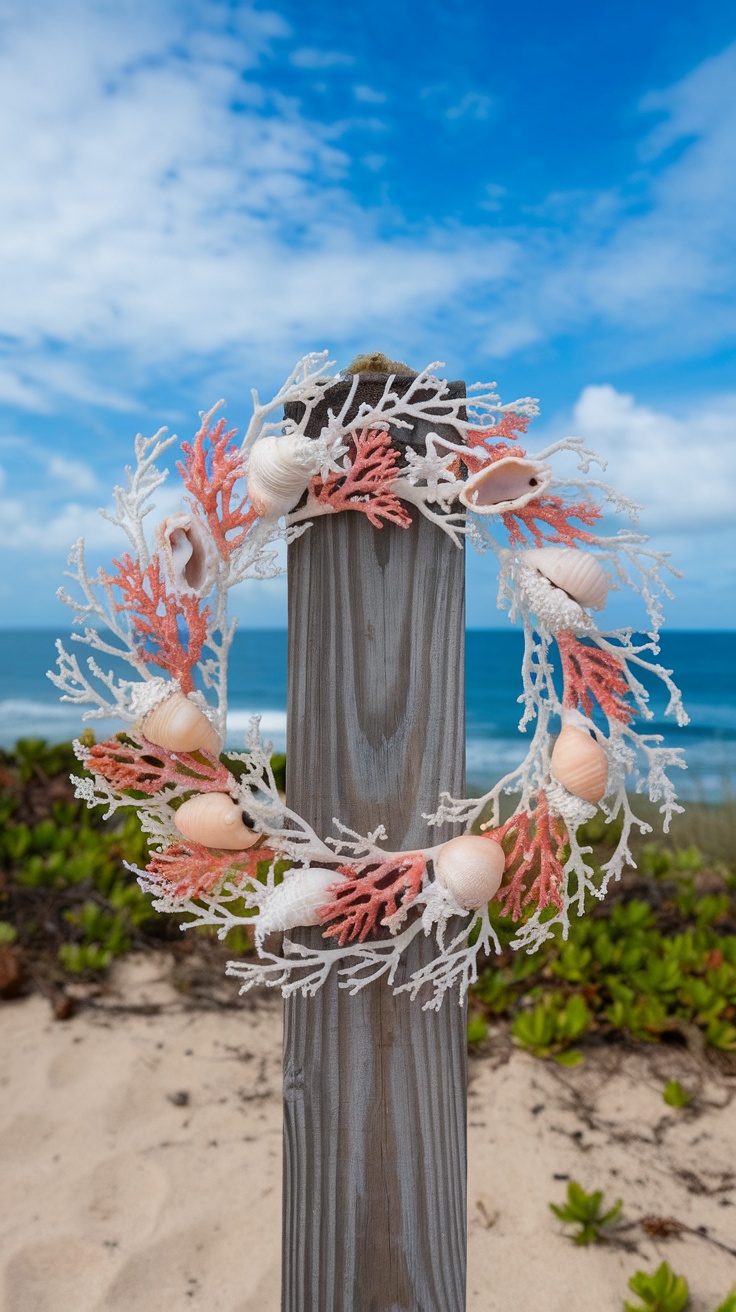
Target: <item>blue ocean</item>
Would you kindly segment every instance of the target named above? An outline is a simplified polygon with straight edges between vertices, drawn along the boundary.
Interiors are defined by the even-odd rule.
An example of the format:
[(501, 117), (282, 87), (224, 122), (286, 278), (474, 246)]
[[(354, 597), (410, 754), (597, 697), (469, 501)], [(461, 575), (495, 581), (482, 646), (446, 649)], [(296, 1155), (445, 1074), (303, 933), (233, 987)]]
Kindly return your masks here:
[[(678, 793), (686, 798), (717, 802), (734, 796), (736, 785), (736, 632), (669, 632), (662, 635), (660, 662), (674, 671), (692, 722), (682, 730), (663, 716), (666, 700), (651, 683), (653, 718), (646, 730), (662, 734), (667, 745), (683, 747), (689, 770), (677, 773)], [(526, 742), (518, 733), (522, 635), (512, 630), (470, 630), (466, 640), (467, 769), (469, 789), (483, 791), (521, 759)], [(41, 736), (54, 743), (76, 736), (84, 727), (79, 709), (61, 703), (45, 672), (55, 665), (55, 632), (43, 630), (0, 631), (0, 746), (10, 746), (21, 736)], [(243, 630), (236, 634), (231, 661), (228, 745), (241, 746), (250, 715), (260, 713), (262, 734), (273, 741), (274, 750), (284, 750), (286, 723), (286, 631)], [(114, 732), (119, 724), (99, 721), (92, 725), (98, 737)]]

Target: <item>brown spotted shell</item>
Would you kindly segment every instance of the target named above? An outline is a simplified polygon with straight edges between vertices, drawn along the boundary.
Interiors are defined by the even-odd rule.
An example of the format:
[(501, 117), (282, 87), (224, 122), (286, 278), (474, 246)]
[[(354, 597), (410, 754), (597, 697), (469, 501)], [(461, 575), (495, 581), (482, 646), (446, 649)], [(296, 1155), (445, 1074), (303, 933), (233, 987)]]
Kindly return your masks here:
[(196, 704), (182, 692), (176, 691), (152, 710), (143, 722), (142, 731), (147, 741), (173, 752), (191, 752), (200, 750), (218, 756), (221, 748), (220, 738), (210, 720)]
[(177, 810), (175, 816), (176, 827), (184, 837), (205, 847), (241, 851), (254, 846), (262, 836), (244, 824), (242, 809), (228, 794), (209, 792), (189, 798)]
[(552, 469), (546, 464), (512, 455), (488, 464), (465, 482), (459, 494), (459, 500), (469, 509), (479, 514), (504, 514), (520, 509), (533, 499), (543, 495), (552, 477)]
[(606, 753), (597, 740), (586, 730), (564, 724), (552, 750), (550, 766), (552, 776), (571, 793), (591, 803), (598, 803), (605, 794), (608, 778), (608, 761)]
[(434, 871), (437, 882), (451, 893), (457, 902), (467, 909), (478, 909), (487, 904), (496, 894), (502, 881), (506, 858), (502, 846), (493, 839), (468, 834), (452, 839), (441, 848), (434, 860)]

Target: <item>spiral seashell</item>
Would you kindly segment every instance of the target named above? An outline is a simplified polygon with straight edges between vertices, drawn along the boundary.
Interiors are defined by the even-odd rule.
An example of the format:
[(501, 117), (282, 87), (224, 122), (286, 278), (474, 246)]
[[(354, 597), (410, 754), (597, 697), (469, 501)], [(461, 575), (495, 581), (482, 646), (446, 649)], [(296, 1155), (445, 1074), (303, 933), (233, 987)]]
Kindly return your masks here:
[(564, 723), (551, 754), (550, 768), (552, 776), (572, 794), (591, 803), (598, 803), (605, 794), (608, 778), (608, 758), (600, 743), (585, 730)]
[(262, 836), (244, 824), (242, 808), (226, 793), (209, 792), (189, 798), (177, 810), (175, 816), (176, 827), (183, 836), (206, 847), (240, 851), (254, 846)]
[(158, 524), (155, 531), (157, 547), (161, 553), (169, 580), (177, 593), (191, 593), (204, 596), (213, 586), (217, 566), (214, 545), (207, 531), (197, 516), (190, 513), (180, 512), (167, 517)]
[(149, 742), (174, 752), (191, 752), (201, 750), (218, 757), (221, 747), (220, 738), (210, 720), (196, 704), (181, 691), (173, 693), (150, 712), (143, 723), (142, 732)]
[(329, 903), (328, 889), (345, 881), (345, 877), (334, 870), (312, 867), (287, 873), (282, 883), (274, 888), (263, 904), (258, 917), (258, 937), (277, 931), (283, 931), (299, 926), (311, 926), (320, 924), (319, 909)]
[(459, 501), (473, 511), (480, 514), (503, 514), (520, 509), (533, 499), (543, 494), (552, 478), (552, 468), (541, 462), (513, 456), (503, 458), (487, 465), (464, 483), (459, 495)]
[(273, 435), (261, 439), (255, 443), (250, 454), (247, 469), (247, 485), (250, 502), (261, 518), (277, 518), (293, 509), (308, 486), (314, 471), (310, 440), (294, 435)]
[(506, 858), (502, 846), (495, 840), (474, 835), (462, 835), (445, 844), (434, 859), (434, 871), (437, 882), (449, 892), (461, 906), (467, 909), (478, 909), (487, 904), (496, 894), (502, 881)]
[(562, 590), (581, 606), (597, 610), (603, 609), (606, 603), (608, 583), (605, 573), (598, 559), (590, 553), (579, 549), (563, 547), (548, 547), (536, 549), (529, 549), (521, 552), (521, 558), (524, 563), (534, 568), (554, 585)]

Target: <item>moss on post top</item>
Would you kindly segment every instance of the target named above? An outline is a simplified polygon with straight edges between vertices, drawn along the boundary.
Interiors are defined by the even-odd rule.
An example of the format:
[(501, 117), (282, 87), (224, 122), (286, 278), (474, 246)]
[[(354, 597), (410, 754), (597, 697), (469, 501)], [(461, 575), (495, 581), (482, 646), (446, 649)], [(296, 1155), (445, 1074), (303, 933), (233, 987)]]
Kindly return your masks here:
[(382, 373), (413, 377), (418, 373), (402, 362), (391, 360), (383, 352), (376, 352), (358, 354), (343, 372), (347, 374)]

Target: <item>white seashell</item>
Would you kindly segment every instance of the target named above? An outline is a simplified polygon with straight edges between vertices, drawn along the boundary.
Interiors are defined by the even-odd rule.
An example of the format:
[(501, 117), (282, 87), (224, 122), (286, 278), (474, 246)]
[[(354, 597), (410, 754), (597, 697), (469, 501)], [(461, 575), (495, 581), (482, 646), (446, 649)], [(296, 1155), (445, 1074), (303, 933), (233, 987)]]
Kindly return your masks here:
[(277, 518), (289, 512), (297, 503), (306, 489), (315, 471), (312, 444), (309, 439), (288, 434), (268, 436), (257, 441), (252, 448), (247, 467), (247, 488), (251, 504), (261, 518)]
[(487, 904), (496, 894), (502, 881), (506, 858), (502, 846), (495, 840), (474, 835), (462, 835), (445, 844), (434, 859), (434, 869), (437, 882), (451, 893), (459, 904), (466, 909), (478, 909)]
[(169, 580), (177, 593), (189, 593), (204, 595), (211, 590), (214, 583), (217, 565), (215, 547), (209, 534), (197, 516), (190, 513), (180, 512), (167, 517), (157, 525), (155, 532), (157, 546), (161, 553)]
[(511, 455), (487, 465), (464, 483), (458, 499), (472, 511), (481, 514), (504, 514), (521, 508), (544, 493), (552, 477), (552, 468), (544, 463)]
[(581, 606), (599, 610), (605, 607), (609, 582), (600, 563), (591, 553), (579, 549), (563, 547), (547, 547), (526, 550), (521, 553), (521, 561), (537, 570), (554, 585), (562, 590)]
[(201, 750), (218, 757), (221, 746), (220, 738), (210, 720), (195, 703), (179, 690), (159, 704), (143, 721), (142, 732), (149, 742), (174, 752), (189, 752)]
[(175, 813), (176, 827), (183, 836), (206, 847), (240, 851), (254, 846), (262, 836), (244, 824), (242, 808), (227, 794), (212, 792), (194, 796), (183, 803)]
[(331, 901), (327, 890), (332, 886), (345, 882), (346, 877), (333, 870), (321, 868), (306, 868), (287, 873), (282, 883), (274, 888), (262, 905), (258, 919), (258, 938), (275, 931), (283, 931), (299, 926), (312, 926), (320, 924), (319, 909)]
[(585, 730), (564, 724), (551, 753), (550, 767), (552, 776), (571, 793), (591, 803), (598, 803), (605, 794), (608, 778), (608, 759), (606, 753), (597, 740)]

